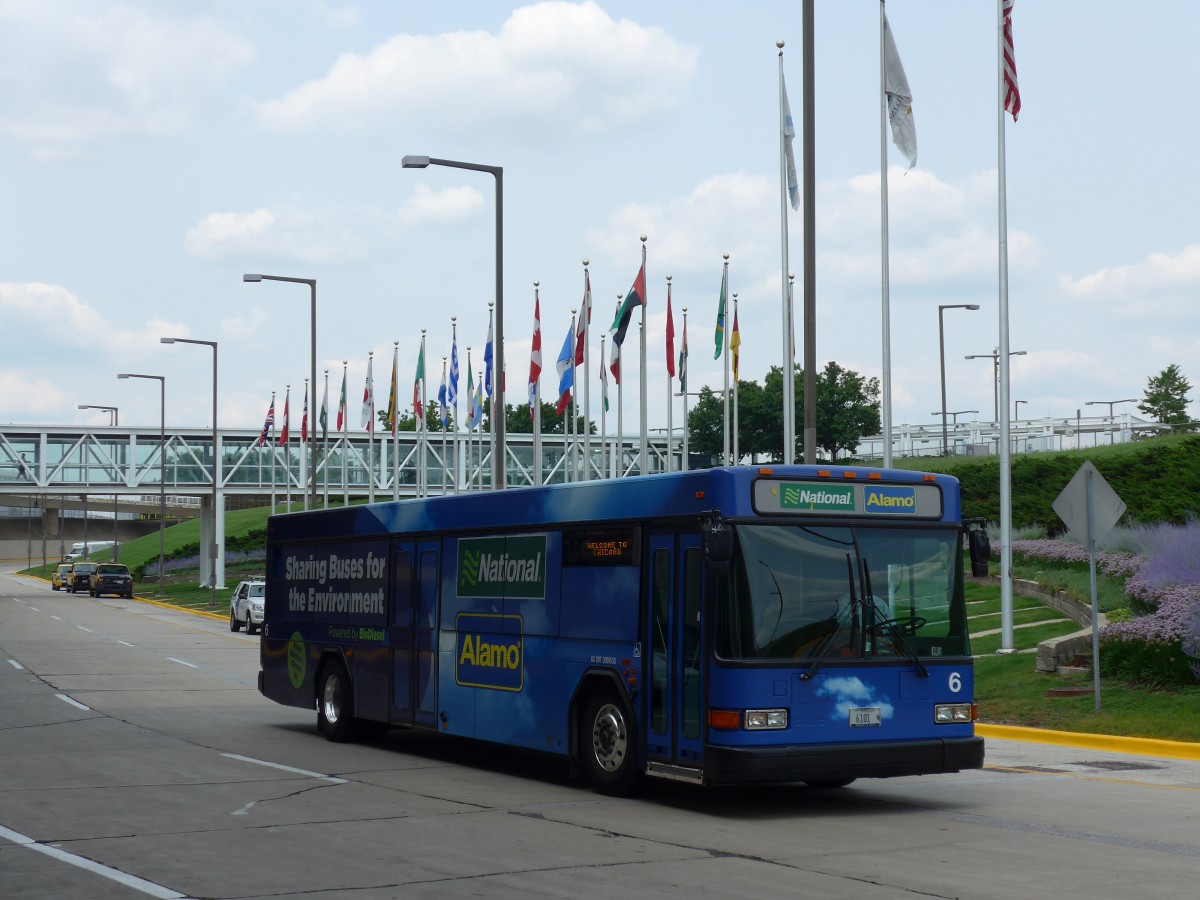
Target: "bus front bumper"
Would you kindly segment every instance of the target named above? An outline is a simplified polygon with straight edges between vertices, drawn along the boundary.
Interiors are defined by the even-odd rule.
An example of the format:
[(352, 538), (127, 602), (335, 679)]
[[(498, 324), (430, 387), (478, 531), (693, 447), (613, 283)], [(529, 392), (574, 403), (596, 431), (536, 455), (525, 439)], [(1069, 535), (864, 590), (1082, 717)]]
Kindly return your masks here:
[(984, 742), (982, 737), (970, 737), (903, 741), (768, 747), (751, 747), (705, 746), (705, 780), (715, 783), (787, 782), (794, 781), (818, 782), (862, 778), (876, 778), (949, 773), (984, 767)]

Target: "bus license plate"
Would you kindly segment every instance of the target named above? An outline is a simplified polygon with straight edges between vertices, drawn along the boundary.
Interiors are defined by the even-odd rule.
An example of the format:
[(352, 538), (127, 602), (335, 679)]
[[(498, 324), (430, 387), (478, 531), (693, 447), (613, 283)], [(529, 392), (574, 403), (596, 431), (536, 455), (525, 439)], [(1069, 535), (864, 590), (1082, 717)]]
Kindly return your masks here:
[(849, 711), (849, 723), (850, 727), (881, 726), (881, 707), (872, 707), (870, 708), (851, 708)]

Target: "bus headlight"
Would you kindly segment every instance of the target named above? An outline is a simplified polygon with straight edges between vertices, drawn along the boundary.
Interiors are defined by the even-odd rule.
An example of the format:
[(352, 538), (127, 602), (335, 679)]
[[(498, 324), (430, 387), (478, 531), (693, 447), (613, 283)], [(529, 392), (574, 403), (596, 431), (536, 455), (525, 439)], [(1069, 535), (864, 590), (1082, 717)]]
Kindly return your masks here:
[(788, 728), (788, 715), (786, 709), (761, 709), (759, 710), (747, 710), (745, 714), (745, 729), (750, 730), (779, 730)]
[(974, 720), (974, 705), (970, 703), (935, 704), (935, 724), (952, 724), (969, 723)]

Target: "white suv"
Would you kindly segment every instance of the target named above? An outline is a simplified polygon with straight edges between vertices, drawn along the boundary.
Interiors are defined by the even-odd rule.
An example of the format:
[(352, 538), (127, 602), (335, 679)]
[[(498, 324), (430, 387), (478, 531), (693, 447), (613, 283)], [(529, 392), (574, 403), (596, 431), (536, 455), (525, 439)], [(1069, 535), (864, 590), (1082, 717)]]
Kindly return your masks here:
[(236, 632), (244, 625), (248, 634), (253, 634), (261, 628), (264, 616), (265, 582), (261, 580), (250, 580), (240, 582), (231, 597), (230, 612), (230, 630)]

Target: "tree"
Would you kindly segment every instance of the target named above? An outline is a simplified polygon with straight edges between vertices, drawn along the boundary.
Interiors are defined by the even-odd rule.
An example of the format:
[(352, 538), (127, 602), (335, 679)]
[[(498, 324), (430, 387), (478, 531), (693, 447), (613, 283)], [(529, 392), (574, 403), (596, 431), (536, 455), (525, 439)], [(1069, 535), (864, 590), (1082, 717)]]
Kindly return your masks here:
[[(865, 435), (878, 434), (881, 427), (879, 400), (880, 386), (877, 378), (868, 379), (831, 361), (817, 377), (817, 445), (828, 459), (836, 460), (843, 451), (853, 451)], [(755, 382), (739, 381), (739, 411), (738, 422), (739, 450), (743, 456), (764, 455), (777, 462), (784, 458), (782, 392), (782, 369), (771, 366), (761, 387)], [(691, 452), (720, 457), (724, 446), (724, 415), (721, 393), (706, 387), (701, 388), (699, 401), (688, 415), (689, 440)], [(803, 385), (803, 371), (795, 373), (795, 420), (797, 424), (795, 457), (802, 457)]]
[[(510, 433), (532, 433), (533, 421), (528, 403), (516, 404), (506, 404), (506, 431)], [(563, 434), (567, 416), (556, 414), (556, 403), (541, 401), (541, 433), (545, 435), (556, 434)], [(581, 415), (576, 418), (576, 434), (582, 435), (585, 424), (585, 417)], [(597, 434), (596, 426), (593, 422), (588, 428), (591, 434)]]
[(1191, 430), (1187, 427), (1190, 419), (1187, 413), (1188, 397), (1191, 386), (1176, 364), (1172, 363), (1156, 376), (1149, 377), (1143, 400), (1137, 407), (1140, 411), (1149, 415), (1159, 422), (1173, 426), (1173, 430), (1182, 431)]

